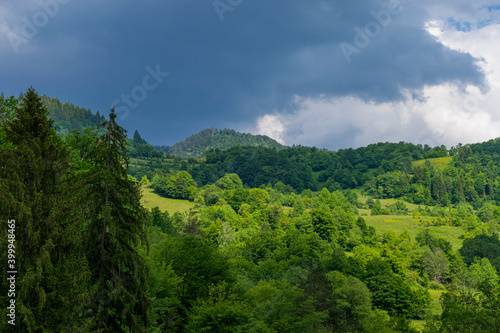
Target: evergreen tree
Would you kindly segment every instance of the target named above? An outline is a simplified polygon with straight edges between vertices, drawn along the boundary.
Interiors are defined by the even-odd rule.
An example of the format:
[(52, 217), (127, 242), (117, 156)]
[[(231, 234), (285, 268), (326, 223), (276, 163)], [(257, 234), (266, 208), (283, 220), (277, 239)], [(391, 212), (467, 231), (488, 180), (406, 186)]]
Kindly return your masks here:
[(0, 96), (0, 144), (6, 143), (5, 137), (4, 128), (7, 122), (13, 120), (15, 110), (18, 104), (18, 100), (13, 96), (9, 98), (5, 98), (2, 92)]
[(147, 144), (147, 142), (142, 138), (137, 130), (134, 133), (133, 140), (135, 143), (142, 144)]
[(91, 329), (109, 332), (129, 331), (134, 332), (146, 332), (148, 303), (145, 293), (146, 266), (135, 249), (141, 241), (145, 242), (146, 212), (140, 203), (141, 193), (139, 184), (128, 179), (127, 174), (128, 163), (125, 130), (116, 123), (116, 115), (113, 108), (108, 121), (102, 124), (107, 132), (98, 139), (91, 155), (94, 165), (89, 178), (90, 219), (86, 235), (87, 257), (92, 264), (91, 269), (94, 288), (91, 299)]
[[(8, 267), (13, 271), (17, 271), (15, 296), (16, 312), (15, 326), (6, 323), (5, 313), (0, 323), (0, 331), (5, 332), (10, 329), (16, 332), (48, 332), (71, 331), (77, 323), (78, 316), (86, 300), (86, 288), (89, 275), (88, 268), (81, 246), (81, 238), (78, 227), (82, 220), (82, 216), (77, 206), (79, 190), (72, 179), (69, 150), (52, 128), (53, 122), (48, 119), (48, 113), (34, 89), (30, 88), (22, 99), (20, 108), (15, 110), (15, 116), (5, 124), (6, 144), (0, 145), (0, 217), (2, 221), (15, 220), (15, 267)], [(1, 258), (7, 258), (6, 227), (2, 222)], [(0, 301), (5, 312), (7, 289), (6, 278), (2, 278)]]
[(432, 194), (433, 198), (437, 203), (442, 205), (445, 206), (448, 204), (448, 195), (446, 191), (446, 187), (442, 176), (440, 172), (438, 171), (435, 176), (433, 180)]

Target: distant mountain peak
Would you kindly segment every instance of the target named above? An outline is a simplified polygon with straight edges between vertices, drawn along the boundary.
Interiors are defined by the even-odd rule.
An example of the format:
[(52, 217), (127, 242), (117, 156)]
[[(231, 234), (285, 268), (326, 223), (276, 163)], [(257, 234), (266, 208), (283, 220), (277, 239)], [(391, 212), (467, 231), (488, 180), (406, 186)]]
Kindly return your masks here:
[(187, 158), (185, 157), (201, 158), (205, 156), (205, 151), (211, 149), (219, 149), (224, 150), (229, 149), (235, 146), (260, 146), (279, 149), (285, 147), (275, 140), (264, 135), (255, 135), (247, 133), (243, 133), (230, 129), (225, 129), (219, 130), (216, 128), (208, 128), (188, 137), (183, 141), (176, 143), (170, 148), (169, 153), (177, 156)]

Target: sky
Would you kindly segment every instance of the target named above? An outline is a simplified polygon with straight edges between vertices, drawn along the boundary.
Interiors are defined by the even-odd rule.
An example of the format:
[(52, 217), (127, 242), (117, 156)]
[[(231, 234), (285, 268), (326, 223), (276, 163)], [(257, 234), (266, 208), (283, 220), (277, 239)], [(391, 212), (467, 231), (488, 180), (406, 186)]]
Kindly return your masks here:
[(131, 135), (136, 129), (150, 144), (171, 145), (205, 128), (229, 128), (248, 133), (267, 135), (286, 145), (305, 145), (334, 150), (388, 141), (450, 146), (489, 140), (500, 136), (500, 0), (329, 0), (141, 0), (0, 0), (0, 93), (16, 96), (33, 86), (37, 92), (105, 114), (114, 106), (121, 124)]

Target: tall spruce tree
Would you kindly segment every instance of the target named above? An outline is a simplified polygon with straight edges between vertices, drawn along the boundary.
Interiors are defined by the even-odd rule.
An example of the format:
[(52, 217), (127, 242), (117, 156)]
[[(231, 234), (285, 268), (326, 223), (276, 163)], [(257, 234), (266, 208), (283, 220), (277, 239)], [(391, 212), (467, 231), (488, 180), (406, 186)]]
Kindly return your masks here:
[(98, 139), (91, 155), (93, 167), (88, 178), (91, 210), (86, 235), (87, 258), (91, 264), (92, 279), (95, 283), (91, 299), (91, 330), (108, 332), (147, 332), (147, 323), (148, 302), (145, 294), (145, 281), (147, 268), (135, 249), (141, 241), (145, 241), (146, 213), (140, 202), (141, 194), (139, 184), (129, 180), (127, 176), (128, 163), (125, 130), (116, 123), (116, 114), (112, 108), (109, 120), (101, 125), (107, 132)]
[(12, 120), (14, 116), (14, 112), (18, 104), (18, 100), (13, 96), (9, 97), (10, 98), (5, 98), (3, 92), (0, 96), (0, 144), (6, 144), (4, 129), (7, 123)]
[(134, 133), (133, 140), (135, 143), (142, 144), (147, 144), (147, 143), (141, 136), (137, 130)]
[[(16, 108), (14, 116), (3, 124), (6, 143), (0, 144), (0, 182), (1, 254), (6, 261), (7, 220), (15, 220), (15, 266), (8, 269), (16, 271), (15, 297), (6, 299), (7, 291), (6, 278), (2, 277), (0, 301), (4, 310), (0, 326), (0, 332), (49, 332), (74, 331), (79, 324), (78, 319), (86, 300), (86, 290), (89, 273), (81, 242), (82, 238), (77, 226), (82, 222), (81, 210), (76, 205), (78, 192), (72, 179), (69, 150), (52, 128), (53, 122), (48, 119), (48, 113), (34, 89), (30, 88), (22, 98), (20, 108)], [(7, 323), (5, 314), (6, 304), (11, 299), (15, 299), (16, 313), (15, 326)]]

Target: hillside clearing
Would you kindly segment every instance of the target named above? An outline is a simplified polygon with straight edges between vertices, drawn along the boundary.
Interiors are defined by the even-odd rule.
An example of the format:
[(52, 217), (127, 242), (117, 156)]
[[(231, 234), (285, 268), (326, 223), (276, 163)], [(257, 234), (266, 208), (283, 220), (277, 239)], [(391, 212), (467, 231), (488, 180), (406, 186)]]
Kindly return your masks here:
[(378, 215), (374, 216), (363, 216), (368, 226), (372, 226), (380, 233), (385, 233), (391, 231), (399, 235), (405, 231), (407, 231), (414, 240), (419, 232), (427, 228), (438, 237), (442, 237), (450, 242), (454, 250), (458, 250), (462, 245), (462, 240), (458, 237), (463, 234), (463, 230), (461, 228), (449, 226), (426, 226), (437, 218), (423, 216), (419, 217), (396, 215)]
[(146, 187), (142, 187), (142, 193), (143, 195), (141, 200), (142, 206), (148, 209), (151, 209), (158, 205), (161, 211), (167, 211), (171, 214), (178, 212), (182, 213), (188, 211), (194, 207), (194, 203), (186, 200), (172, 199), (163, 197), (155, 193), (153, 189)]
[(422, 160), (414, 161), (412, 164), (413, 167), (420, 166), (424, 165), (426, 161), (429, 161), (432, 167), (436, 169), (442, 169), (446, 166), (451, 162), (453, 158), (451, 157), (441, 157), (439, 158), (433, 158)]

